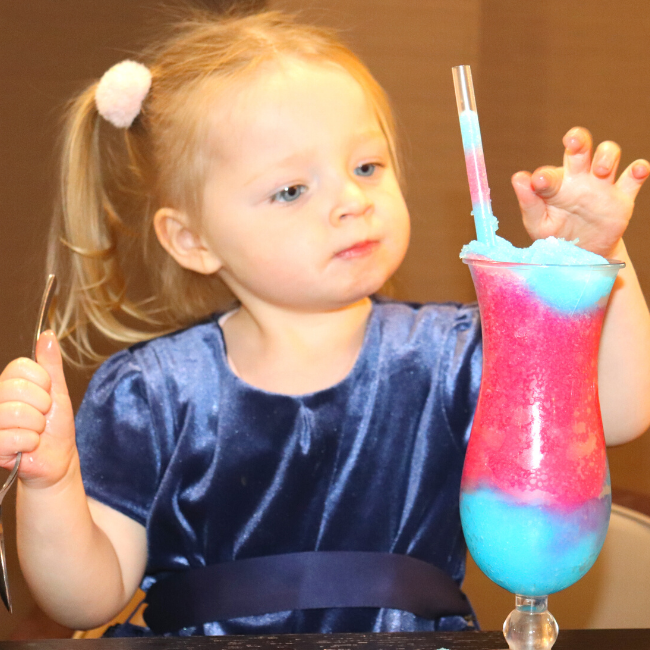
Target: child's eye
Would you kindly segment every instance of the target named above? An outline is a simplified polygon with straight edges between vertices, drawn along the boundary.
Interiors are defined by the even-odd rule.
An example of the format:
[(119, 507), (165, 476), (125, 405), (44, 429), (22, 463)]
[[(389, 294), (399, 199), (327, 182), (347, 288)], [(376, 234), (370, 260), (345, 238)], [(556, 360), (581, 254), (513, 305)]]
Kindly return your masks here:
[(378, 165), (375, 163), (365, 163), (359, 166), (354, 170), (356, 175), (364, 177), (368, 177), (372, 176), (375, 172)]
[(271, 197), (271, 202), (291, 203), (300, 197), (308, 188), (304, 185), (294, 185), (292, 186), (288, 186), (277, 192)]

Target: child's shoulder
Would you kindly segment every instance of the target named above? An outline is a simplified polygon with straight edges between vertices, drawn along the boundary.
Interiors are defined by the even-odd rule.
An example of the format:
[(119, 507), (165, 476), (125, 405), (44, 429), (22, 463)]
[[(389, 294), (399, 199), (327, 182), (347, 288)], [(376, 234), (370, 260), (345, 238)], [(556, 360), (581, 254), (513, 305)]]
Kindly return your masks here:
[(398, 359), (411, 358), (414, 354), (423, 366), (436, 367), (442, 358), (449, 359), (456, 356), (472, 356), (473, 352), (479, 349), (481, 338), (481, 329), (477, 304), (403, 302), (390, 299), (374, 298), (373, 320), (371, 324), (371, 337), (373, 330), (377, 332), (376, 339), (388, 357)]
[(111, 381), (119, 382), (131, 379), (136, 382), (140, 376), (146, 376), (148, 382), (176, 375), (184, 376), (195, 375), (199, 376), (217, 363), (222, 355), (223, 342), (217, 322), (219, 315), (217, 314), (189, 327), (145, 341), (137, 343), (109, 357), (96, 372), (91, 383)]
[(410, 330), (416, 328), (457, 329), (462, 330), (479, 326), (479, 315), (477, 303), (464, 304), (456, 302), (448, 302), (442, 303), (428, 302), (424, 303), (395, 300), (376, 295), (373, 299), (374, 311), (381, 322), (396, 327), (408, 328)]
[(206, 347), (215, 348), (215, 343), (221, 341), (220, 328), (218, 324), (221, 313), (216, 313), (186, 328), (159, 336), (155, 338), (132, 345), (126, 350), (132, 355), (138, 357), (146, 354), (158, 356), (168, 354), (194, 357), (202, 355)]

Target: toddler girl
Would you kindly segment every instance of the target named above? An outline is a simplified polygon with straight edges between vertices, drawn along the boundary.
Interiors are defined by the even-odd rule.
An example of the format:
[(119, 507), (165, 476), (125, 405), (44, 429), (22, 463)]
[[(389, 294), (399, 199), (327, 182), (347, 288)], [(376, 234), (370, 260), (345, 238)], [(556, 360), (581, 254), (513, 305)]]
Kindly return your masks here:
[[(148, 592), (147, 629), (124, 625), (119, 634), (203, 634), (464, 629), (474, 625), (472, 612), (460, 592), (465, 552), (458, 511), (459, 480), (480, 380), (481, 338), (476, 306), (402, 304), (373, 297), (401, 263), (409, 238), (409, 216), (401, 193), (392, 119), (384, 94), (365, 67), (330, 34), (272, 12), (242, 17), (195, 16), (142, 58), (146, 65), (123, 61), (79, 96), (70, 109), (63, 149), (61, 199), (52, 242), (51, 267), (61, 280), (54, 325), (74, 361), (98, 360), (97, 335), (132, 346), (110, 357), (96, 373), (74, 423), (55, 334), (47, 331), (38, 342), (37, 363), (18, 358), (0, 376), (0, 452), (5, 468), (23, 451), (18, 488), (18, 541), (23, 572), (38, 602), (51, 617), (73, 628), (93, 627), (107, 621), (127, 603), (139, 585)], [(599, 146), (592, 164), (589, 133), (579, 129), (567, 133), (565, 167), (515, 175), (514, 183), (531, 236), (577, 237), (590, 250), (628, 261), (621, 239), (649, 165), (637, 160), (613, 183), (620, 152), (613, 142)], [(608, 441), (621, 442), (640, 434), (648, 426), (649, 348), (649, 317), (634, 272), (629, 263), (615, 290), (603, 335), (601, 391)], [(233, 310), (215, 314), (222, 282), (238, 299)]]

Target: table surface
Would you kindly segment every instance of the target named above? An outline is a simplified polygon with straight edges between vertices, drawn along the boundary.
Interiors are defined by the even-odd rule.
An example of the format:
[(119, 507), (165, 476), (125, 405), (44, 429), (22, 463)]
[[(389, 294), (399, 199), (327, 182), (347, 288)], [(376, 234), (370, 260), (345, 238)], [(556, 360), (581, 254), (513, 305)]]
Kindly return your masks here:
[[(436, 650), (444, 648), (450, 650), (508, 650), (502, 634), (498, 632), (462, 632), (458, 633), (405, 633), (251, 636), (200, 637), (178, 638), (149, 638), (73, 640), (67, 639), (3, 642), (1, 650), (60, 650), (72, 648), (76, 650), (287, 650)], [(628, 629), (624, 630), (561, 630), (553, 650), (650, 650), (650, 629)]]

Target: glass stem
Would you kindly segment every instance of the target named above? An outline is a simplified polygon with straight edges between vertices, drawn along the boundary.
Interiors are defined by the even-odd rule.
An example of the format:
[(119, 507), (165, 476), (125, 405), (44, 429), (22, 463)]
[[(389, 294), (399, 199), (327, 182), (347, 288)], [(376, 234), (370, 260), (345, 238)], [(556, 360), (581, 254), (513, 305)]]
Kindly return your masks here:
[(531, 597), (516, 595), (516, 608), (510, 613), (503, 626), (504, 635), (510, 650), (550, 650), (556, 641), (558, 633), (558, 626), (556, 620), (548, 610), (547, 606), (548, 596)]

